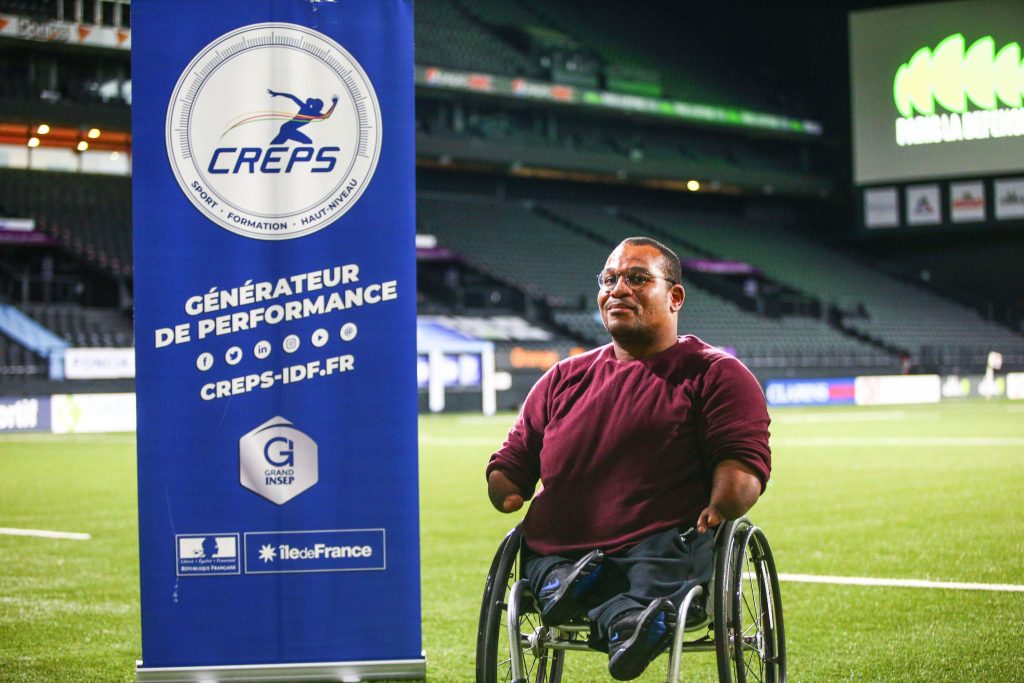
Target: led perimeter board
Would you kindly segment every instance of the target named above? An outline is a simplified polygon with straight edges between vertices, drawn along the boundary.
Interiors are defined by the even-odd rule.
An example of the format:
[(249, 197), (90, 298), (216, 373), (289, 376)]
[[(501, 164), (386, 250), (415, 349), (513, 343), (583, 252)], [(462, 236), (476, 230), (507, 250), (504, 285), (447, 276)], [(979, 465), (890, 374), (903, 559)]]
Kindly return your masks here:
[(1020, 0), (979, 0), (966, 2), (947, 2), (850, 13), (850, 38), (854, 173), (855, 183), (863, 185), (887, 182), (1020, 172), (1024, 167), (1024, 5)]

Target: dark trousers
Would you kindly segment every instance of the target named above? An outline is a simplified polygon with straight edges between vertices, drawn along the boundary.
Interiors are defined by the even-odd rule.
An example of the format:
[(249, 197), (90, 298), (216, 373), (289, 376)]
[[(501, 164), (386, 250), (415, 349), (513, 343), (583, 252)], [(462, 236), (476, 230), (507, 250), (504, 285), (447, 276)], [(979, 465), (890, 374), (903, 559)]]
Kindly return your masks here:
[[(628, 612), (645, 608), (656, 598), (669, 598), (677, 609), (687, 593), (693, 586), (709, 582), (712, 572), (712, 554), (714, 529), (699, 535), (694, 529), (684, 533), (673, 529), (651, 535), (625, 551), (605, 556), (604, 574), (597, 589), (582, 602), (592, 626), (591, 646), (603, 649), (611, 627)], [(524, 573), (534, 593), (538, 594), (550, 570), (560, 564), (575, 562), (582, 554), (572, 557), (554, 555), (540, 556), (524, 547)]]

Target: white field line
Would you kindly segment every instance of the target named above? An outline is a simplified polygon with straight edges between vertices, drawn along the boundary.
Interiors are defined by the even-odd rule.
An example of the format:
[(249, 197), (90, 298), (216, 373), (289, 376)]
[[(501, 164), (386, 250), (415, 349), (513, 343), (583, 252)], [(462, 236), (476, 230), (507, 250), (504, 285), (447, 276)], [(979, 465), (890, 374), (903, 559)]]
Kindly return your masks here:
[[(771, 445), (777, 447), (889, 446), (950, 447), (1007, 447), (1024, 446), (1024, 437), (910, 437), (894, 436), (887, 437), (780, 437), (771, 439)], [(422, 432), (418, 435), (420, 445), (451, 447), (470, 447), (496, 450), (502, 446), (503, 437), (492, 438), (478, 437), (459, 437), (443, 436)]]
[(437, 436), (430, 434), (421, 432), (419, 435), (419, 443), (423, 445), (435, 446), (458, 447), (470, 447), (488, 449), (488, 454), (497, 450), (501, 447), (504, 440), (504, 436), (495, 438), (473, 437), (459, 437)]
[(1012, 584), (997, 584), (931, 581), (927, 580), (859, 577), (797, 574), (779, 573), (779, 581), (824, 584), (921, 588), (984, 591), (1007, 592), (1024, 592), (1024, 585)]
[[(899, 421), (907, 419), (908, 412), (900, 410), (888, 410), (882, 411), (876, 410), (848, 411), (843, 411), (801, 414), (788, 414), (783, 411), (776, 411), (771, 414), (773, 423), (791, 424), (806, 423), (815, 423), (881, 421)], [(914, 415), (916, 420), (921, 415)]]
[(135, 444), (137, 436), (133, 433), (102, 433), (58, 434), (46, 432), (17, 432), (0, 434), (0, 443), (114, 443), (118, 444), (125, 443)]
[(91, 536), (87, 533), (67, 532), (44, 530), (9, 528), (0, 527), (0, 535), (30, 536), (36, 537), (71, 540), (90, 540)]
[(1024, 437), (908, 437), (894, 436), (889, 437), (784, 437), (770, 440), (773, 446), (801, 447), (864, 446), (909, 446), (932, 447), (986, 447), (1009, 446), (1024, 446)]

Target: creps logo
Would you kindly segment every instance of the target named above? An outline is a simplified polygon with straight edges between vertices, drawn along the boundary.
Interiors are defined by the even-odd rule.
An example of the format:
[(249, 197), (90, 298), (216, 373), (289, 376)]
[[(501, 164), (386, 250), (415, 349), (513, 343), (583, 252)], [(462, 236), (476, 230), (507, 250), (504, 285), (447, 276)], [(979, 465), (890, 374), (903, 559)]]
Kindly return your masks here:
[(309, 28), (291, 24), (267, 23), (245, 26), (218, 38), (201, 50), (182, 73), (169, 103), (166, 125), (166, 145), (170, 163), (181, 188), (196, 208), (216, 224), (240, 235), (258, 239), (287, 239), (308, 235), (331, 224), (351, 208), (371, 181), (379, 155), (381, 139), (381, 116), (374, 88), (356, 60), (332, 39)]
[(900, 116), (895, 123), (896, 142), (901, 146), (1017, 136), (1024, 135), (1024, 65), (1021, 60), (1021, 45), (1017, 42), (1006, 43), (997, 52), (994, 38), (990, 35), (979, 38), (969, 45), (963, 33), (955, 33), (941, 40), (934, 49), (922, 47), (897, 69), (892, 83), (894, 104)]

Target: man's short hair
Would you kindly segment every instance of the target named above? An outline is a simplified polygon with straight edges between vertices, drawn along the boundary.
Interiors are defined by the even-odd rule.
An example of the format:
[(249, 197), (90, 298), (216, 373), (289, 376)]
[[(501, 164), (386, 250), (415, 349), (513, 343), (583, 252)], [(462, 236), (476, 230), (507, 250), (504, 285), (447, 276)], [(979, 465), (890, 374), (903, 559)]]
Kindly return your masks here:
[(628, 244), (632, 246), (648, 246), (653, 247), (659, 251), (661, 255), (663, 268), (665, 269), (665, 277), (678, 283), (682, 283), (682, 276), (680, 260), (674, 251), (662, 243), (652, 238), (641, 236), (637, 236), (624, 239), (622, 244)]

